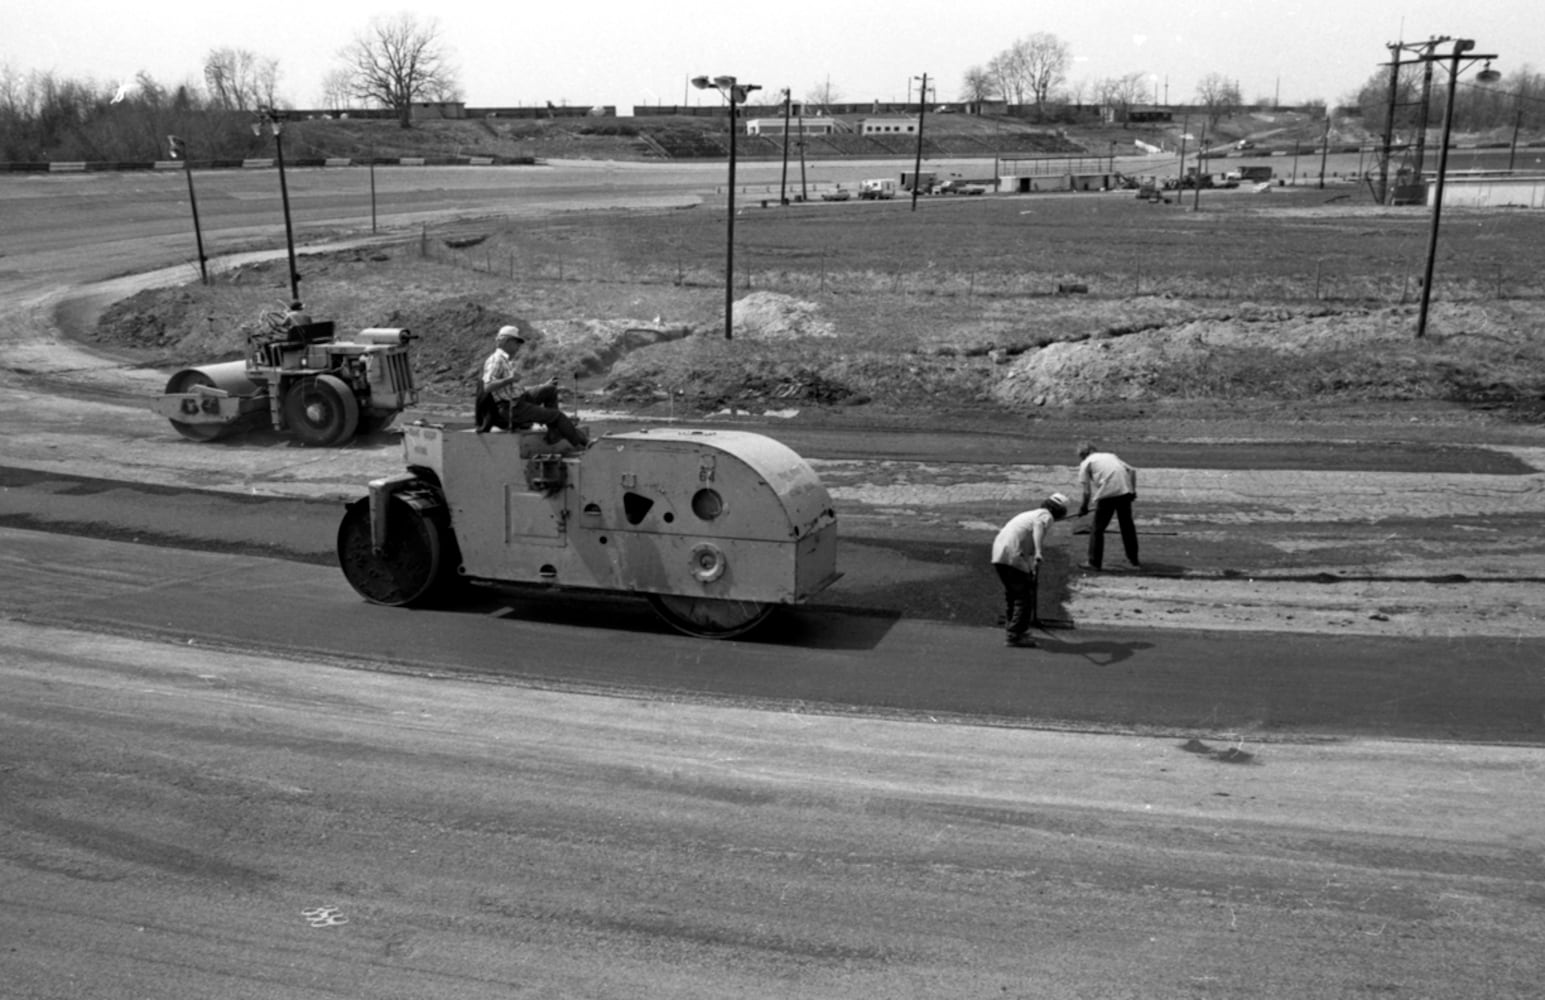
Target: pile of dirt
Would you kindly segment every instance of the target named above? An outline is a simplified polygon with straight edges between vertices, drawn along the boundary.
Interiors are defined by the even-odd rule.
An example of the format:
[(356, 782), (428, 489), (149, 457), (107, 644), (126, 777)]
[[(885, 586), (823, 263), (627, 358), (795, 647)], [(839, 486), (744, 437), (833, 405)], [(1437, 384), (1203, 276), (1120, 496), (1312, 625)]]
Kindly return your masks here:
[(1522, 304), (1440, 304), (1432, 315), (1448, 333), (1416, 337), (1416, 307), (1368, 309), (1315, 306), (1245, 306), (1234, 313), (1082, 341), (1054, 343), (1014, 359), (992, 389), (993, 398), (1012, 408), (1189, 399), (1219, 400), (1439, 400), (1494, 403), (1537, 412), (1545, 395), (1545, 379), (1540, 373), (1545, 357), (1537, 339), (1523, 332), (1538, 326), (1537, 308)]

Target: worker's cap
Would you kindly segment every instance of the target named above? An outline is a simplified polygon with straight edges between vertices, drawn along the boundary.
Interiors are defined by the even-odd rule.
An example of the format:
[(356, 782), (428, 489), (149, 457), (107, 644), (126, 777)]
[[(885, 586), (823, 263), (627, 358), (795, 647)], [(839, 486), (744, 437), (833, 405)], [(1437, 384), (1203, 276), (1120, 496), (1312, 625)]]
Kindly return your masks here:
[(1064, 494), (1058, 493), (1053, 493), (1045, 500), (1043, 505), (1052, 512), (1055, 517), (1062, 517), (1066, 515), (1069, 505), (1069, 500)]
[(496, 343), (512, 340), (518, 343), (525, 343), (525, 339), (520, 333), (518, 327), (511, 325), (507, 325), (500, 328), (496, 335)]

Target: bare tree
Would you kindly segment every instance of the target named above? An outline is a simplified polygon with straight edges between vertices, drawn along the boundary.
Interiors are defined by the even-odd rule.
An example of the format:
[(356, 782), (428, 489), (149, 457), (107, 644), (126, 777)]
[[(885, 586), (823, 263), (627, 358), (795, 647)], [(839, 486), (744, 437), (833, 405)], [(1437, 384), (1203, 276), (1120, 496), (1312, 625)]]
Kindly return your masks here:
[(1118, 77), (1104, 78), (1095, 82), (1093, 88), (1094, 95), (1101, 105), (1109, 109), (1112, 116), (1120, 120), (1125, 128), (1129, 124), (1131, 109), (1148, 95), (1147, 81), (1149, 76), (1142, 72), (1135, 72)]
[(327, 72), (322, 79), (321, 106), (328, 109), (346, 109), (352, 107), (355, 99), (352, 70), (344, 67)]
[(402, 128), (411, 128), (411, 109), (414, 101), (455, 99), (459, 94), (456, 72), (441, 44), (438, 22), (431, 20), (421, 25), (411, 13), (403, 13), (391, 18), (377, 18), (341, 54), (348, 64), (355, 96), (395, 110)]
[(1028, 88), (1036, 105), (1043, 108), (1053, 90), (1065, 82), (1067, 69), (1071, 56), (1068, 46), (1055, 35), (1044, 32), (1037, 32), (1015, 43), (1015, 48), (1020, 50), (1019, 62), (1023, 67)]
[(985, 72), (995, 88), (1009, 103), (1019, 105), (1032, 102), (1043, 110), (1053, 91), (1064, 82), (1071, 55), (1068, 46), (1052, 33), (1038, 32), (1018, 40), (1008, 49), (1000, 53), (989, 62)]
[(1231, 116), (1241, 106), (1242, 102), (1238, 85), (1221, 74), (1212, 73), (1203, 77), (1198, 83), (1196, 93), (1197, 102), (1206, 108), (1209, 127), (1215, 127), (1221, 118)]
[(213, 105), (226, 110), (245, 111), (275, 105), (278, 74), (277, 59), (260, 56), (248, 50), (225, 47), (211, 50), (205, 60), (204, 75)]
[(806, 93), (805, 103), (807, 111), (813, 108), (830, 115), (832, 107), (841, 101), (842, 97), (841, 92), (835, 88), (828, 77), (821, 83), (809, 89)]
[(979, 107), (981, 103), (991, 100), (997, 93), (997, 88), (992, 74), (986, 67), (976, 66), (967, 70), (963, 76), (960, 96), (961, 100)]
[(1024, 105), (1028, 88), (1027, 72), (1022, 60), (1022, 54), (1011, 48), (995, 56), (989, 61), (987, 70), (996, 89), (1008, 104), (1015, 105)]

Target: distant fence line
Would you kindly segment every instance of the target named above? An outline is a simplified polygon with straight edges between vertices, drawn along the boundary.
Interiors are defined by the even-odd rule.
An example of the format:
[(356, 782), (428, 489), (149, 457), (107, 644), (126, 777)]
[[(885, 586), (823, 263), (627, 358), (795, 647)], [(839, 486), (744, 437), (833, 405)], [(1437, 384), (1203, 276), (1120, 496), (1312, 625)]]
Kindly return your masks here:
[[(149, 171), (275, 168), (277, 160), (270, 158), (227, 158), (210, 160), (96, 161), (74, 161), (0, 162), (0, 173), (63, 173)], [(299, 168), (378, 166), (456, 166), (531, 165), (538, 161), (532, 156), (425, 156), (415, 157), (285, 158), (286, 169)]]

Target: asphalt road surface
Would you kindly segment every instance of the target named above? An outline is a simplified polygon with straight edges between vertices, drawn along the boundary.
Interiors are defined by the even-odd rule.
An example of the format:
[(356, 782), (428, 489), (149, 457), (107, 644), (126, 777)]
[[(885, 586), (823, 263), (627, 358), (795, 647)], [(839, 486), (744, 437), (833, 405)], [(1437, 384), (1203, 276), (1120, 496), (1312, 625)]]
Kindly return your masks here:
[[(1451, 587), (1520, 606), (1497, 620), (1442, 607), (1443, 635), (1414, 630), (1386, 591), (1362, 615), (1341, 596), (1324, 622), (1296, 630), (1256, 607), (1257, 629), (1134, 626), (1117, 597), (1086, 598), (1070, 566), (1041, 650), (1005, 650), (976, 598), (951, 603), (919, 595), (972, 592), (971, 555), (1002, 506), (1065, 467), (1067, 442), (1028, 443), (1012, 468), (934, 440), (799, 438), (846, 511), (843, 587), (754, 640), (714, 643), (674, 636), (628, 600), (497, 594), (458, 610), (407, 612), (363, 605), (324, 558), (338, 501), (396, 458), (388, 442), (322, 455), (263, 441), (208, 448), (172, 440), (134, 396), (164, 376), (109, 366), (52, 336), (54, 309), (84, 284), (162, 264), (177, 248), (174, 186), (155, 197), (77, 187), (0, 180), (0, 197), (23, 230), (0, 261), (3, 444), (0, 505), (0, 984), (14, 997), (965, 996), (1536, 997), (1545, 945), (1544, 658), (1529, 599), (1541, 571), (1527, 528), (1539, 517), (1539, 447), (1528, 440), (1361, 455), (1331, 448), (1312, 469), (1304, 455), (1240, 448), (1216, 468), (1176, 452), (1154, 455), (1172, 485), (1143, 496), (1164, 578), (1251, 594), (1251, 573), (1321, 572), (1217, 535), (1230, 522), (1324, 548), (1394, 549), (1399, 587)], [(596, 170), (550, 181), (566, 199), (656, 197), (663, 185), (644, 171)], [(236, 181), (210, 216), (250, 246), (276, 231)], [(445, 218), (496, 194), (446, 195), (439, 181), (392, 204), (395, 219)], [(301, 201), (329, 238), (350, 238), (334, 200), (321, 177)], [(1326, 483), (1370, 483), (1355, 515), (1325, 514)], [(1457, 529), (1470, 539), (1468, 563), (1443, 541)], [(1413, 485), (1468, 483), (1462, 510), (1446, 489)], [(1092, 589), (1147, 585), (1128, 577)]]

